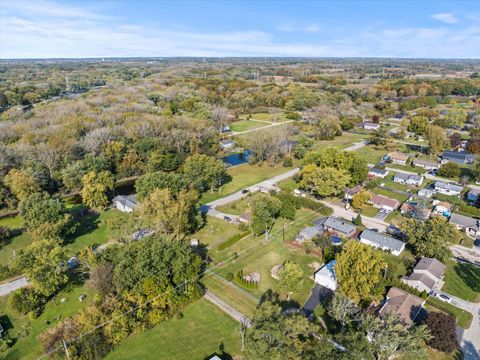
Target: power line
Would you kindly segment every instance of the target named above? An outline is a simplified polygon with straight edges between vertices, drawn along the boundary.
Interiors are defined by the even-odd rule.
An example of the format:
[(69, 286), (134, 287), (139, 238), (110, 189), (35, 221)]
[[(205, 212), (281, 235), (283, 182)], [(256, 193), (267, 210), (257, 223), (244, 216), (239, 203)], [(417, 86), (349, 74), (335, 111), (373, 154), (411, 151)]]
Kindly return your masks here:
[[(103, 327), (120, 318), (131, 313), (141, 307), (149, 304), (160, 297), (168, 294), (186, 285), (191, 282), (196, 282), (210, 271), (222, 266), (238, 258), (238, 257), (246, 252), (251, 250), (262, 243), (261, 241), (255, 243), (251, 246), (235, 254), (218, 265), (213, 266), (213, 268), (207, 269), (190, 280), (186, 280), (182, 283), (169, 290), (165, 291), (164, 293), (160, 294), (140, 305), (136, 305), (129, 310), (96, 326), (91, 330), (72, 339), (66, 341), (62, 339), (62, 345), (38, 357), (37, 360), (43, 359), (60, 350), (64, 350), (68, 356), (67, 344), (73, 343)], [(312, 215), (309, 213), (292, 221), (286, 226), (287, 228), (298, 221)], [(281, 232), (286, 228), (282, 226), (280, 230), (273, 235), (274, 236), (278, 235)], [(252, 233), (242, 239), (246, 239), (254, 234)], [(313, 211), (321, 209), (324, 206), (321, 206)]]

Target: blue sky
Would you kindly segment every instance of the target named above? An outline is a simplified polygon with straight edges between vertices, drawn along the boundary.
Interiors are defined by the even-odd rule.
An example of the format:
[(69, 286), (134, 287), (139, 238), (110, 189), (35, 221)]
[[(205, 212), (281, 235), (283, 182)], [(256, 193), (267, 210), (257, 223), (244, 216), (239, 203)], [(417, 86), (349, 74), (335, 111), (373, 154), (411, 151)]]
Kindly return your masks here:
[(398, 0), (270, 1), (253, 0), (249, 1), (219, 0), (212, 1), (120, 0), (114, 1), (0, 0), (0, 58), (118, 57), (129, 56), (301, 56), (328, 57), (417, 57), (440, 58), (480, 58), (480, 1)]

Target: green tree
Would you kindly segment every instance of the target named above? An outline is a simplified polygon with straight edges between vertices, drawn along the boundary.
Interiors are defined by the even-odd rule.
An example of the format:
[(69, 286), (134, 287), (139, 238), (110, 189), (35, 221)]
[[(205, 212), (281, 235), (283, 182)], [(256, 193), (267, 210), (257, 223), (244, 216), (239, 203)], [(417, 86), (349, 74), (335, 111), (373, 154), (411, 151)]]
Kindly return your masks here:
[(356, 214), (358, 215), (354, 218), (354, 222), (353, 220), (354, 225), (358, 226), (362, 226), (363, 225), (361, 216), (360, 214)]
[(185, 181), (189, 184), (197, 189), (201, 193), (206, 191), (215, 189), (221, 186), (226, 174), (223, 161), (206, 155), (196, 154), (187, 158), (185, 161), (182, 169)]
[(427, 129), (429, 125), (429, 121), (427, 117), (423, 116), (414, 116), (410, 121), (407, 128), (408, 131), (413, 132), (418, 135), (420, 135), (425, 136), (427, 133)]
[(108, 205), (108, 193), (113, 190), (114, 186), (114, 178), (112, 174), (107, 171), (103, 171), (98, 174), (92, 171), (85, 175), (82, 179), (83, 189), (82, 187), (81, 193), (82, 199), (85, 204), (91, 208), (97, 210), (101, 210)]
[(412, 218), (401, 224), (402, 231), (405, 233), (407, 242), (412, 246), (415, 254), (419, 257), (433, 257), (443, 262), (447, 261), (451, 256), (450, 245), (453, 243), (458, 243), (462, 240), (462, 235), (455, 227), (442, 217), (432, 217), (421, 222)]
[(388, 136), (387, 131), (382, 125), (377, 131), (372, 132), (369, 138), (369, 143), (377, 146), (386, 144), (388, 140)]
[(458, 128), (462, 128), (467, 118), (467, 113), (462, 109), (450, 109), (445, 117), (444, 122), (445, 126), (447, 127)]
[(337, 256), (335, 270), (340, 290), (343, 294), (356, 303), (364, 299), (368, 299), (372, 294), (375, 287), (381, 279), (384, 263), (379, 252), (368, 246), (356, 241), (350, 241), (344, 247), (341, 253)]
[(35, 288), (43, 295), (47, 297), (55, 293), (59, 288), (67, 283), (69, 277), (66, 275), (67, 267), (67, 259), (66, 250), (59, 246), (57, 242), (49, 240), (37, 240), (21, 251), (17, 259), (17, 266), (22, 269)]
[(364, 317), (363, 326), (366, 331), (371, 342), (376, 360), (397, 358), (408, 355), (411, 358), (418, 358), (421, 356), (425, 358), (426, 354), (424, 343), (430, 339), (429, 330), (424, 326), (413, 326), (407, 329), (401, 322), (396, 314), (387, 314), (382, 319), (369, 315)]
[(189, 234), (199, 229), (203, 223), (200, 211), (200, 207), (198, 193), (194, 190), (187, 191), (183, 190), (174, 196), (169, 189), (157, 189), (145, 198), (141, 205), (140, 211), (143, 219), (157, 230), (164, 234), (172, 234), (178, 239), (181, 235)]
[(450, 178), (458, 178), (460, 175), (461, 170), (458, 164), (451, 162), (447, 162), (449, 163), (444, 164), (439, 168), (438, 173), (439, 176)]
[(258, 235), (265, 233), (267, 239), (270, 232), (274, 224), (276, 217), (279, 215), (282, 208), (282, 204), (278, 199), (268, 195), (262, 194), (254, 201), (252, 205), (251, 226), (252, 229), (255, 234)]
[(145, 198), (156, 189), (169, 189), (172, 194), (177, 194), (181, 190), (187, 187), (186, 183), (182, 175), (177, 173), (169, 172), (158, 171), (156, 172), (148, 173), (138, 179), (135, 184), (136, 193), (139, 200), (143, 200)]
[(476, 156), (474, 163), (473, 163), (471, 171), (473, 176), (474, 180), (479, 181), (480, 179), (480, 156)]
[(64, 204), (58, 196), (52, 196), (45, 192), (40, 193), (35, 193), (24, 199), (20, 204), (20, 214), (23, 218), (25, 227), (29, 230), (33, 230), (43, 224), (48, 223), (52, 224), (61, 221), (67, 214), (67, 210)]
[(279, 278), (279, 282), (278, 284), (279, 288), (287, 293), (287, 300), (290, 294), (297, 292), (301, 289), (304, 283), (304, 274), (303, 270), (300, 265), (289, 261), (287, 261), (280, 270), (278, 274)]
[(30, 174), (23, 170), (12, 169), (5, 177), (4, 180), (5, 185), (8, 186), (11, 191), (19, 201), (22, 201), (29, 196), (41, 190), (37, 182)]
[(361, 191), (354, 195), (352, 198), (351, 204), (353, 208), (357, 209), (361, 209), (371, 198), (371, 193), (365, 190), (361, 190)]
[(262, 359), (268, 360), (319, 359), (334, 359), (338, 354), (328, 339), (320, 335), (320, 330), (316, 324), (310, 321), (301, 313), (287, 314), (283, 314), (280, 306), (270, 301), (264, 301), (258, 307), (252, 320), (252, 326), (246, 330), (245, 358), (253, 360)]
[(329, 315), (334, 319), (340, 322), (342, 326), (342, 331), (347, 323), (354, 321), (358, 321), (361, 313), (360, 309), (350, 300), (344, 295), (340, 292), (336, 292), (333, 297), (328, 310)]
[(295, 215), (297, 207), (298, 200), (293, 194), (285, 192), (282, 192), (275, 196), (276, 197), (281, 201), (281, 209), (280, 216), (287, 219), (292, 220), (295, 218)]
[(299, 184), (301, 188), (315, 195), (324, 197), (333, 195), (337, 195), (341, 193), (346, 185), (350, 182), (350, 174), (349, 176), (345, 170), (338, 170), (332, 167), (320, 168), (318, 166), (311, 164), (313, 165), (306, 165), (301, 172), (301, 180)]

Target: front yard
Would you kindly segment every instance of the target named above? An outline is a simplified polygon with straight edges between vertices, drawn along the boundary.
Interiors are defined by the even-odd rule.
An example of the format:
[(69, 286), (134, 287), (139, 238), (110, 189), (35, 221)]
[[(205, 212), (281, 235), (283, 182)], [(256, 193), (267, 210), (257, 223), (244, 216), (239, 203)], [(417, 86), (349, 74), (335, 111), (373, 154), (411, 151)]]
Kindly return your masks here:
[(450, 294), (471, 302), (480, 302), (480, 267), (471, 264), (463, 263), (455, 263), (457, 264), (447, 266), (444, 278), (445, 283), (441, 290)]

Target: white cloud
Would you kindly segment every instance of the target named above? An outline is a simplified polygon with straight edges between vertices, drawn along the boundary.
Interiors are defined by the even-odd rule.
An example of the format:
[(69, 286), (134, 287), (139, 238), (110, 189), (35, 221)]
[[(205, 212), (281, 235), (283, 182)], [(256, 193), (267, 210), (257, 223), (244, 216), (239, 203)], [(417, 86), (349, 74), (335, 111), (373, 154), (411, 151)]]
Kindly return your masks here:
[[(206, 56), (286, 56), (343, 57), (411, 57), (480, 58), (480, 25), (473, 22), (468, 26), (413, 27), (395, 28), (382, 23), (365, 30), (353, 24), (351, 28), (338, 31), (330, 29), (328, 34), (324, 34), (318, 25), (312, 24), (299, 27), (286, 23), (275, 32), (261, 31), (254, 29), (238, 31), (203, 31), (178, 24), (173, 27), (153, 22), (136, 23), (104, 15), (105, 9), (89, 7), (71, 7), (63, 3), (41, 0), (41, 2), (7, 1), (0, 0), (0, 58), (48, 58), (77, 57)], [(294, 36), (303, 40), (294, 40), (282, 32), (295, 32), (316, 33), (315, 39)]]
[(431, 17), (436, 20), (443, 22), (447, 24), (455, 24), (459, 22), (460, 20), (452, 13), (439, 13), (435, 14), (432, 14)]
[(282, 32), (299, 32), (316, 33), (322, 30), (320, 26), (316, 24), (312, 24), (304, 26), (300, 26), (291, 24), (290, 23), (286, 23), (277, 27), (276, 30)]

